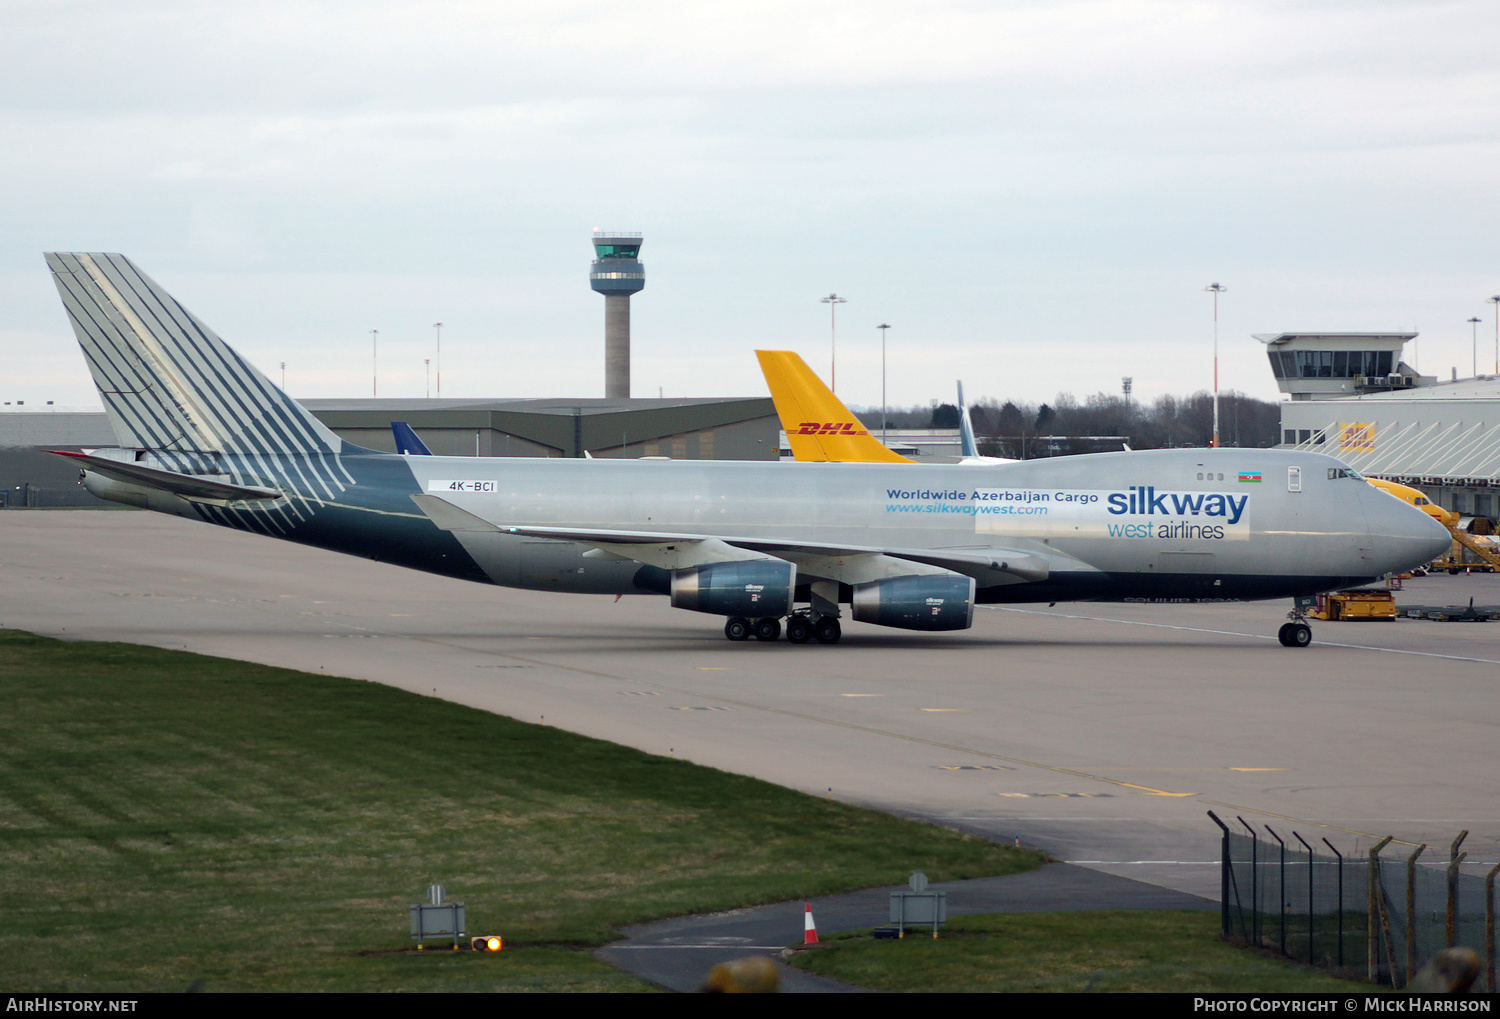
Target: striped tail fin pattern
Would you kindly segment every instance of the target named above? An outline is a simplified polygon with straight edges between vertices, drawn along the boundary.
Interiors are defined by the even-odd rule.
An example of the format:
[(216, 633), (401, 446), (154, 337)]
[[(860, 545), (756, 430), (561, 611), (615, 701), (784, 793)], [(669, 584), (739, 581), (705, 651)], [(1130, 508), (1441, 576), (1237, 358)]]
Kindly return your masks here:
[(276, 386), (123, 255), (102, 253), (46, 253), (47, 261), (121, 447), (149, 451), (164, 468), (185, 473), (226, 476), (241, 484), (272, 484), (288, 497), (274, 506), (234, 509), (199, 506), (198, 511), (220, 523), (265, 533), (285, 533), (313, 511), (311, 504), (334, 499), (354, 481), (338, 458), (345, 443)]

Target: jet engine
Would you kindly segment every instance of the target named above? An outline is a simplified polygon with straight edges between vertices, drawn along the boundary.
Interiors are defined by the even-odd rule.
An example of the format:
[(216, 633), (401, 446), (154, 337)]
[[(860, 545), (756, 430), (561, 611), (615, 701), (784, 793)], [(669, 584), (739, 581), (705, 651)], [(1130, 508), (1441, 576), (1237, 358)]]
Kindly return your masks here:
[(852, 615), (858, 621), (898, 628), (935, 631), (965, 629), (972, 625), (975, 584), (974, 578), (957, 575), (921, 575), (885, 579), (853, 586)]
[(766, 559), (714, 563), (673, 571), (671, 582), (671, 603), (674, 607), (715, 614), (753, 618), (786, 616), (791, 610), (797, 570), (792, 563), (782, 560)]

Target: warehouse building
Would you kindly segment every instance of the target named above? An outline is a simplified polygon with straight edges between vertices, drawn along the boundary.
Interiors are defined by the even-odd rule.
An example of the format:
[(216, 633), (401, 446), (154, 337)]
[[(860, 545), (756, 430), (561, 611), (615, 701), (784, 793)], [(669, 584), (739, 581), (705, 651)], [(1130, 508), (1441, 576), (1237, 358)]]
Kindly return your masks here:
[[(457, 400), (413, 399), (310, 399), (299, 401), (342, 439), (367, 448), (394, 453), (393, 420), (409, 423), (435, 455), (626, 458), (661, 456), (677, 459), (776, 460), (780, 423), (770, 398), (646, 399), (603, 399)], [(0, 413), (0, 508), (112, 505), (93, 498), (77, 484), (78, 468), (44, 450), (112, 446), (117, 442), (104, 413), (46, 412)]]

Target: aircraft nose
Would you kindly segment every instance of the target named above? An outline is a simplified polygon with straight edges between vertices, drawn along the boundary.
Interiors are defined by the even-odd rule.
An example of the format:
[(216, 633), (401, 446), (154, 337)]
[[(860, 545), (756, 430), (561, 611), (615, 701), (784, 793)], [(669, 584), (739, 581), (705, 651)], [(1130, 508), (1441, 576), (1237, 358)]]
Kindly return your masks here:
[(1425, 565), (1448, 551), (1453, 539), (1447, 527), (1429, 515), (1403, 501), (1372, 488), (1365, 506), (1373, 550), (1383, 572), (1402, 573)]

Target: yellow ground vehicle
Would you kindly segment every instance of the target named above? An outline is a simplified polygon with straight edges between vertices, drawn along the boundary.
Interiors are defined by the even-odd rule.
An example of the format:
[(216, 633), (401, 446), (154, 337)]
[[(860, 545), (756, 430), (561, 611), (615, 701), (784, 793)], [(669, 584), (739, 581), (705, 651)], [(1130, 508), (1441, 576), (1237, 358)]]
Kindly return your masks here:
[(1317, 596), (1316, 607), (1307, 614), (1312, 618), (1331, 621), (1382, 620), (1395, 620), (1396, 614), (1394, 594), (1387, 590), (1348, 590), (1325, 593)]

